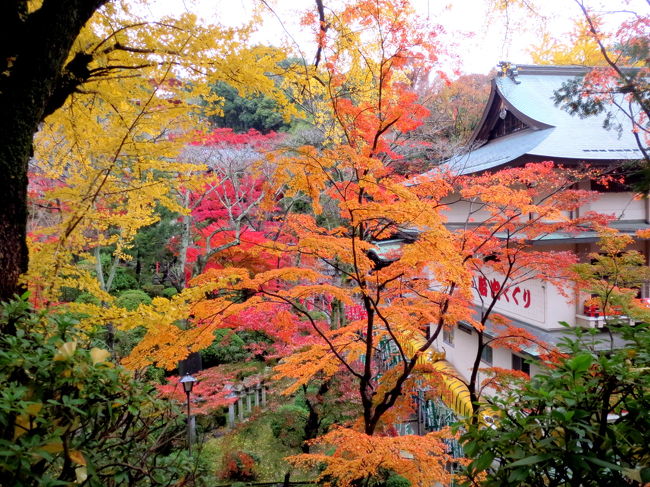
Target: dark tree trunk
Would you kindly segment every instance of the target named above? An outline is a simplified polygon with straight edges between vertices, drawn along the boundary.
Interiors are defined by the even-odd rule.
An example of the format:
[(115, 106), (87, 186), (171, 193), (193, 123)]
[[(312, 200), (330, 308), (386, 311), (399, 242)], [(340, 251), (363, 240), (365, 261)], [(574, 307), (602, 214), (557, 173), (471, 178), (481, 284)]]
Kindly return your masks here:
[(310, 448), (309, 441), (318, 437), (320, 430), (322, 419), (321, 414), (318, 409), (317, 404), (320, 403), (329, 390), (330, 384), (330, 380), (326, 379), (321, 384), (314, 399), (310, 400), (307, 395), (307, 387), (303, 385), (303, 390), (305, 397), (305, 402), (308, 409), (308, 417), (304, 429), (304, 440), (301, 448), (303, 453), (310, 453)]
[(44, 118), (60, 107), (74, 90), (89, 77), (87, 65), (90, 59), (85, 53), (77, 56), (66, 65), (74, 40), (95, 10), (108, 0), (44, 0), (41, 8), (27, 16), (27, 0), (3, 0), (0, 4), (0, 288), (0, 300), (5, 300), (21, 290), (18, 284), (19, 275), (27, 270), (28, 256), (26, 244), (27, 200), (27, 167), (33, 148), (33, 137)]

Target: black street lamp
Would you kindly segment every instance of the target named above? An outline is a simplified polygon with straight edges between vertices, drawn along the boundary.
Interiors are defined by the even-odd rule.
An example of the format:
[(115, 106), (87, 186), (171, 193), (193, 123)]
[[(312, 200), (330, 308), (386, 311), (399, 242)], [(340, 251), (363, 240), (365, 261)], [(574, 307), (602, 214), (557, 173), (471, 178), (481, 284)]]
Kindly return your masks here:
[(198, 380), (189, 374), (185, 374), (180, 381), (186, 394), (187, 398), (187, 429), (188, 451), (191, 456), (191, 446), (192, 434), (191, 421), (190, 398), (190, 394), (193, 388), (194, 384)]

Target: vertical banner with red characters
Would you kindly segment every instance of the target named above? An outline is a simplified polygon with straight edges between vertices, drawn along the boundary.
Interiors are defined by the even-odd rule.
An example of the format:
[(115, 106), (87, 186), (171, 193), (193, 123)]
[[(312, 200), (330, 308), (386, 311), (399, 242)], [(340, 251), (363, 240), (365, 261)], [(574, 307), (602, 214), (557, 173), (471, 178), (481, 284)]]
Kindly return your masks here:
[(494, 311), (511, 317), (541, 324), (545, 324), (546, 312), (546, 288), (540, 280), (531, 280), (518, 284), (512, 284), (502, 289), (503, 276), (495, 274), (478, 275), (474, 279), (474, 300), (477, 305), (488, 305), (494, 297), (499, 296)]

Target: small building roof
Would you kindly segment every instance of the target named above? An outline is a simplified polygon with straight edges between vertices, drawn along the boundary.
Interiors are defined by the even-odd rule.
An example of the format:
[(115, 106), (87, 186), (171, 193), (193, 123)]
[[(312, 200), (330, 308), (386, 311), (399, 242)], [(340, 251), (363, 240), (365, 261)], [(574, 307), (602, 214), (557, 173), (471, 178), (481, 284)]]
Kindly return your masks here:
[[(470, 141), (471, 151), (451, 158), (443, 164), (446, 168), (461, 174), (466, 174), (498, 168), (510, 162), (521, 163), (543, 160), (556, 160), (565, 164), (586, 162), (601, 164), (624, 160), (637, 160), (643, 157), (631, 130), (608, 130), (603, 127), (606, 117), (605, 113), (583, 118), (577, 115), (572, 115), (554, 102), (554, 93), (566, 82), (577, 76), (585, 75), (589, 68), (577, 66), (547, 66), (519, 65), (517, 74), (512, 76), (498, 76), (493, 79), (491, 93), (482, 118)], [(494, 127), (507, 117), (518, 126), (515, 132), (494, 137)], [(620, 122), (624, 128), (630, 124), (626, 116), (612, 105), (614, 122)]]

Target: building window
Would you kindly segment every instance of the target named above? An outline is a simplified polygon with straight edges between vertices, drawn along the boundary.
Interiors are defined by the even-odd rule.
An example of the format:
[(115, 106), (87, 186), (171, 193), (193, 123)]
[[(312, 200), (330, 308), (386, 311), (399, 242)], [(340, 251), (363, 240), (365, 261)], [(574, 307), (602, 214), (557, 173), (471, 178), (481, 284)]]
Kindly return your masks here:
[(463, 322), (459, 322), (458, 324), (458, 328), (462, 331), (470, 335), (472, 334), (473, 330), (473, 329), (470, 325)]
[(501, 109), (499, 113), (499, 117), (490, 133), (488, 139), (490, 140), (504, 136), (529, 128), (524, 122), (520, 120), (511, 112), (505, 106), (501, 105)]
[(512, 355), (512, 369), (524, 372), (528, 375), (530, 375), (530, 365), (523, 357), (513, 354)]
[(446, 344), (453, 346), (454, 342), (454, 335), (455, 331), (454, 327), (449, 327), (451, 328), (443, 328), (442, 337), (443, 335), (443, 342)]
[(493, 349), (489, 345), (485, 345), (482, 351), (481, 358), (481, 360), (485, 363), (489, 365), (492, 365), (493, 361)]

